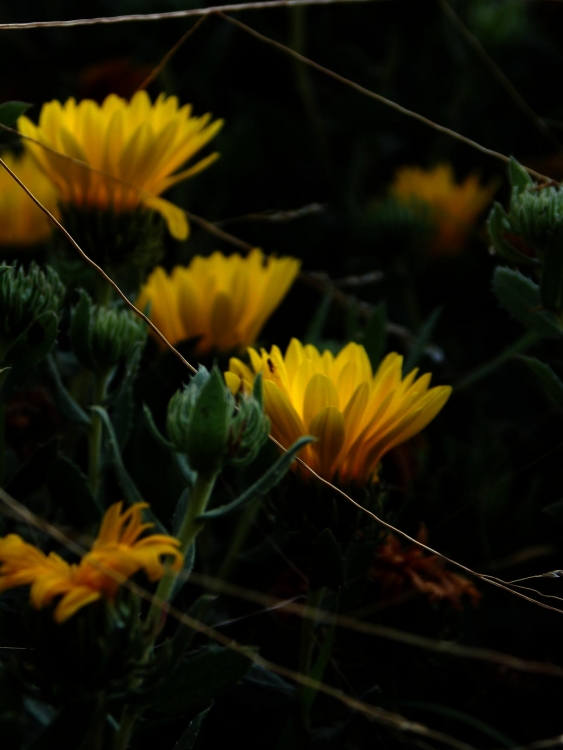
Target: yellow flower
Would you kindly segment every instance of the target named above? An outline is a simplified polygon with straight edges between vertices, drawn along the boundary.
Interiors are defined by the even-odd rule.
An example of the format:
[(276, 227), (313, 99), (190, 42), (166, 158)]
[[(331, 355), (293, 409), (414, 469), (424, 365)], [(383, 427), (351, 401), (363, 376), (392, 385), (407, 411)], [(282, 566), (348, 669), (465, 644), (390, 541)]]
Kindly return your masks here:
[[(27, 246), (46, 240), (52, 231), (52, 223), (4, 168), (0, 166), (0, 245), (19, 246)], [(26, 154), (18, 158), (8, 152), (1, 156), (7, 165), (21, 180), (44, 206), (58, 218), (57, 195), (53, 185), (37, 166), (33, 158)]]
[(62, 202), (81, 208), (110, 209), (118, 213), (131, 211), (141, 205), (159, 212), (167, 222), (170, 233), (177, 239), (186, 239), (189, 229), (185, 213), (176, 206), (158, 196), (175, 184), (200, 172), (218, 158), (218, 153), (211, 154), (184, 171), (173, 174), (178, 169), (215, 136), (222, 126), (222, 119), (210, 123), (211, 115), (191, 117), (191, 104), (179, 108), (178, 99), (161, 94), (153, 105), (145, 91), (139, 91), (128, 102), (112, 93), (100, 105), (90, 99), (76, 103), (72, 97), (63, 104), (53, 100), (42, 107), (37, 127), (24, 115), (17, 120), (20, 132), (60, 153), (89, 165), (94, 171), (72, 162), (29, 140), (25, 140), (26, 147), (59, 191)]
[(349, 343), (336, 357), (328, 351), (320, 352), (312, 345), (303, 345), (293, 338), (284, 357), (275, 345), (271, 351), (249, 349), (250, 367), (237, 359), (232, 358), (224, 378), (233, 393), (250, 389), (256, 373), (262, 372), (264, 380), (264, 407), (271, 421), (273, 435), (286, 449), (301, 436), (309, 433), (319, 440), (305, 447), (299, 456), (326, 480), (336, 477), (343, 483), (354, 481), (363, 484), (378, 480), (377, 469), (383, 455), (422, 430), (437, 414), (445, 404), (452, 390), (449, 386), (429, 387), (431, 375), (425, 374), (417, 379), (417, 368), (402, 379), (402, 356), (396, 353), (387, 355), (374, 375), (365, 348), (355, 343)]
[(35, 608), (40, 609), (50, 604), (55, 597), (62, 596), (54, 611), (55, 622), (62, 623), (88, 604), (104, 597), (110, 601), (114, 600), (121, 582), (143, 569), (151, 582), (158, 580), (164, 575), (164, 566), (160, 557), (169, 556), (173, 557), (172, 569), (179, 570), (183, 563), (183, 556), (179, 550), (180, 542), (171, 536), (154, 534), (139, 539), (142, 533), (154, 524), (142, 522), (142, 509), (149, 506), (145, 503), (138, 503), (122, 512), (122, 502), (111, 506), (106, 512), (97, 538), (94, 542), (91, 551), (85, 555), (78, 564), (70, 564), (52, 551), (47, 557), (43, 552), (13, 533), (0, 540), (0, 592), (15, 587), (30, 585), (30, 602)]
[(435, 224), (436, 234), (431, 246), (431, 252), (435, 255), (455, 255), (461, 250), (471, 227), (478, 217), (490, 202), (496, 189), (495, 183), (483, 187), (476, 174), (471, 174), (460, 184), (456, 183), (452, 167), (448, 164), (442, 164), (428, 170), (417, 167), (402, 167), (396, 173), (389, 191), (397, 200), (429, 211), (431, 220)]
[(162, 267), (156, 268), (149, 277), (136, 303), (142, 311), (150, 301), (150, 318), (172, 344), (200, 335), (195, 353), (202, 354), (211, 350), (226, 352), (245, 347), (254, 342), (264, 324), (286, 294), (299, 272), (300, 262), (292, 257), (267, 257), (258, 249), (254, 249), (245, 257), (235, 253), (227, 257), (216, 251), (209, 257), (195, 256), (188, 267), (176, 266), (169, 276)]

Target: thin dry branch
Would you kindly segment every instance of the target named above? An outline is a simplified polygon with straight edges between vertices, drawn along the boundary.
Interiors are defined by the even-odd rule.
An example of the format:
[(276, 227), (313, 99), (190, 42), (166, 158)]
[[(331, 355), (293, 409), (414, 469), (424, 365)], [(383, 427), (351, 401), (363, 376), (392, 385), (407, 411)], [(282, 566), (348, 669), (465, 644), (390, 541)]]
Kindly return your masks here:
[[(277, 41), (260, 33), (254, 29), (232, 17), (226, 15), (222, 12), (217, 12), (218, 15), (252, 36), (303, 63), (364, 95), (381, 103), (444, 134), (449, 136), (487, 155), (506, 163), (510, 163), (510, 157), (481, 145), (477, 142), (445, 126), (439, 124), (422, 115), (399, 104), (325, 67)], [(525, 170), (532, 176), (542, 181), (550, 181), (550, 178), (528, 167), (522, 165)]]
[(550, 129), (548, 123), (534, 111), (523, 96), (485, 49), (479, 40), (463, 22), (447, 0), (437, 0), (445, 15), (458, 30), (491, 72), (517, 106), (535, 125), (540, 133), (549, 139), (559, 151), (563, 151), (563, 145)]
[(119, 23), (155, 21), (185, 18), (196, 16), (207, 16), (220, 11), (234, 12), (250, 10), (260, 10), (284, 7), (315, 6), (368, 2), (381, 2), (394, 0), (265, 0), (265, 1), (223, 5), (205, 8), (193, 9), (146, 14), (137, 14), (57, 21), (29, 22), (25, 23), (6, 23), (0, 24), (0, 30), (6, 30), (73, 27), (115, 24)]

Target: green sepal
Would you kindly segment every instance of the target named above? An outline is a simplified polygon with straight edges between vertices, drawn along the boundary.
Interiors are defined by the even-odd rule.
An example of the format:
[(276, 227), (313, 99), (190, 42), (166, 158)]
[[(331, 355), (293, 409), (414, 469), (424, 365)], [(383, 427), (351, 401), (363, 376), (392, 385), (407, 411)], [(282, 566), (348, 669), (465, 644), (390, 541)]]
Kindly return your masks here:
[(522, 191), (534, 185), (533, 181), (530, 175), (518, 161), (512, 156), (509, 163), (509, 176), (513, 190)]
[(563, 409), (563, 383), (549, 365), (535, 358), (521, 355), (517, 358), (527, 365), (536, 378), (538, 383), (541, 387), (542, 393), (548, 397), (558, 407)]
[(23, 333), (18, 336), (8, 349), (4, 359), (6, 363), (14, 367), (28, 369), (33, 367), (49, 353), (56, 339), (58, 323), (58, 317), (55, 312), (48, 310), (40, 314)]
[(255, 377), (252, 389), (252, 395), (255, 400), (263, 411), (264, 407), (263, 400), (263, 375), (261, 371)]
[(417, 366), (421, 357), (429, 344), (435, 327), (442, 312), (443, 308), (439, 306), (432, 312), (424, 323), (403, 365), (403, 375), (406, 376), (411, 370)]
[(217, 367), (213, 367), (207, 381), (201, 389), (194, 405), (190, 428), (187, 432), (185, 453), (193, 470), (206, 476), (213, 476), (221, 469), (224, 454), (228, 439), (229, 427), (232, 405), (229, 393), (225, 385), (221, 374)]
[(93, 304), (89, 294), (82, 288), (79, 292), (80, 298), (72, 314), (70, 329), (70, 338), (72, 348), (77, 358), (82, 365), (92, 371), (96, 369), (96, 363), (93, 356), (92, 349), (92, 312)]
[(0, 124), (11, 128), (17, 121), (20, 116), (24, 114), (27, 109), (31, 106), (31, 104), (18, 101), (11, 101), (0, 104)]
[(174, 445), (163, 436), (156, 425), (149, 407), (145, 404), (143, 404), (143, 412), (146, 424), (152, 436), (164, 447), (172, 452), (175, 451)]
[(229, 503), (201, 514), (198, 518), (204, 520), (221, 517), (243, 507), (256, 497), (262, 496), (279, 483), (289, 468), (298, 452), (307, 444), (314, 441), (316, 439), (308, 435), (300, 438), (285, 452), (276, 461), (256, 482), (247, 489), (237, 498)]
[(563, 222), (560, 222), (556, 227), (548, 243), (546, 252), (543, 261), (540, 285), (540, 292), (542, 303), (546, 309), (554, 312), (559, 313), (563, 310)]
[(157, 700), (151, 706), (152, 711), (166, 715), (186, 714), (193, 713), (209, 706), (214, 699), (234, 686), (248, 671), (252, 662), (245, 653), (252, 653), (251, 647), (243, 647), (239, 650), (211, 645), (204, 646), (189, 654), (172, 676), (161, 683)]
[(335, 591), (344, 583), (344, 560), (340, 546), (330, 528), (325, 528), (319, 535), (313, 546), (311, 565), (309, 576), (310, 591), (317, 591), (322, 588), (328, 588)]
[(539, 287), (530, 279), (524, 276), (520, 272), (504, 267), (497, 267), (493, 275), (493, 290), (501, 305), (515, 318), (532, 330), (546, 337), (559, 337), (563, 335), (563, 331), (556, 317), (550, 312), (543, 309)]
[(69, 420), (85, 427), (89, 427), (91, 423), (90, 417), (86, 414), (74, 400), (64, 385), (61, 379), (60, 374), (52, 354), (47, 355), (45, 366), (53, 388), (53, 396), (62, 416)]
[(538, 265), (538, 259), (528, 256), (521, 252), (506, 240), (504, 236), (506, 232), (513, 231), (508, 216), (500, 203), (495, 203), (489, 215), (487, 226), (489, 234), (496, 252), (510, 262), (516, 264)]
[(387, 315), (385, 302), (381, 301), (374, 309), (363, 332), (362, 343), (367, 353), (374, 372), (381, 362), (385, 348), (387, 335)]

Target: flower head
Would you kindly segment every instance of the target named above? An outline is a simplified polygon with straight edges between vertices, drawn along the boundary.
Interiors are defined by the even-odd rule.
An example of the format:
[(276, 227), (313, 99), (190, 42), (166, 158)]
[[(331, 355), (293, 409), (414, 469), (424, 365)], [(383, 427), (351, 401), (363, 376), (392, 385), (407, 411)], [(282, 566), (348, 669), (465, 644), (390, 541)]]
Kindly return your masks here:
[[(178, 99), (161, 94), (153, 105), (146, 91), (138, 91), (129, 102), (113, 94), (108, 96), (101, 105), (91, 100), (76, 101), (72, 97), (63, 104), (55, 100), (42, 106), (38, 127), (25, 116), (19, 117), (18, 126), (21, 133), (48, 147), (26, 140), (25, 146), (59, 191), (62, 202), (76, 207), (109, 210), (119, 213), (132, 211), (141, 205), (159, 212), (164, 218), (172, 235), (179, 239), (186, 239), (189, 227), (184, 212), (174, 205), (158, 196), (175, 184), (200, 172), (218, 158), (217, 152), (209, 155), (182, 172), (176, 172), (218, 133), (223, 123), (222, 119), (211, 122), (211, 114), (192, 118), (190, 104), (179, 108)], [(87, 164), (90, 170), (72, 160)]]
[[(47, 217), (4, 168), (0, 168), (0, 245), (15, 246), (27, 246), (44, 241), (50, 236), (52, 229), (51, 221)], [(53, 214), (58, 217), (56, 190), (50, 181), (37, 166), (34, 160), (28, 153), (18, 157), (6, 152), (1, 158), (31, 191), (40, 202)]]
[(150, 302), (150, 318), (171, 343), (200, 336), (195, 353), (204, 354), (211, 350), (226, 352), (252, 345), (266, 321), (284, 297), (298, 274), (300, 262), (292, 257), (267, 257), (258, 249), (254, 249), (245, 257), (235, 253), (227, 257), (216, 251), (209, 257), (195, 256), (187, 267), (176, 266), (169, 276), (162, 267), (156, 268), (149, 277), (136, 303), (141, 310)]
[(366, 351), (361, 345), (350, 343), (336, 356), (327, 351), (321, 353), (312, 345), (304, 346), (293, 338), (284, 358), (279, 348), (274, 346), (271, 351), (249, 349), (250, 367), (235, 358), (231, 359), (225, 379), (232, 392), (248, 390), (257, 372), (262, 372), (264, 380), (264, 408), (271, 421), (273, 436), (287, 449), (300, 436), (309, 434), (318, 438), (317, 442), (307, 446), (300, 454), (304, 461), (323, 477), (329, 479), (337, 476), (341, 482), (355, 481), (361, 484), (377, 480), (378, 465), (384, 454), (422, 430), (439, 412), (452, 392), (449, 386), (429, 387), (431, 374), (417, 378), (417, 368), (402, 378), (402, 357), (396, 353), (388, 354), (374, 375)]
[(106, 512), (98, 535), (91, 549), (78, 564), (69, 564), (53, 551), (47, 555), (13, 533), (0, 540), (0, 591), (25, 585), (31, 585), (30, 598), (32, 606), (39, 609), (49, 605), (55, 597), (62, 596), (54, 611), (55, 622), (62, 623), (86, 605), (104, 597), (110, 601), (114, 600), (121, 583), (143, 569), (151, 582), (158, 580), (164, 575), (164, 566), (161, 557), (173, 557), (172, 568), (179, 571), (183, 562), (183, 557), (179, 550), (180, 541), (167, 535), (153, 534), (140, 538), (153, 524), (142, 522), (142, 511), (148, 504), (138, 503), (123, 511), (121, 502), (111, 506)]
[(496, 189), (494, 185), (484, 186), (480, 183), (477, 174), (471, 174), (460, 184), (456, 182), (452, 167), (448, 164), (442, 164), (428, 170), (417, 167), (402, 167), (396, 173), (389, 191), (399, 202), (409, 204), (414, 208), (427, 214), (434, 225), (436, 233), (431, 249), (433, 255), (454, 255), (461, 250), (471, 226), (490, 202)]

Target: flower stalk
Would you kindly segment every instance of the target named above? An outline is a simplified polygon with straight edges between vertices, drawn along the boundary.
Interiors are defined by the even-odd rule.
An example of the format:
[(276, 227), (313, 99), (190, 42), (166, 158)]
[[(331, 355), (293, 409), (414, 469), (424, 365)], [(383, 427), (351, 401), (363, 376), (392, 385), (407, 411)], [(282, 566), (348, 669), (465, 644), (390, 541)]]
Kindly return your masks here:
[[(91, 419), (91, 425), (88, 437), (89, 457), (88, 465), (89, 471), (89, 482), (94, 497), (96, 497), (99, 487), (102, 438), (103, 427), (101, 418), (98, 414), (93, 413)], [(94, 376), (94, 389), (92, 406), (103, 406), (107, 395), (107, 387), (112, 370), (107, 370)]]

